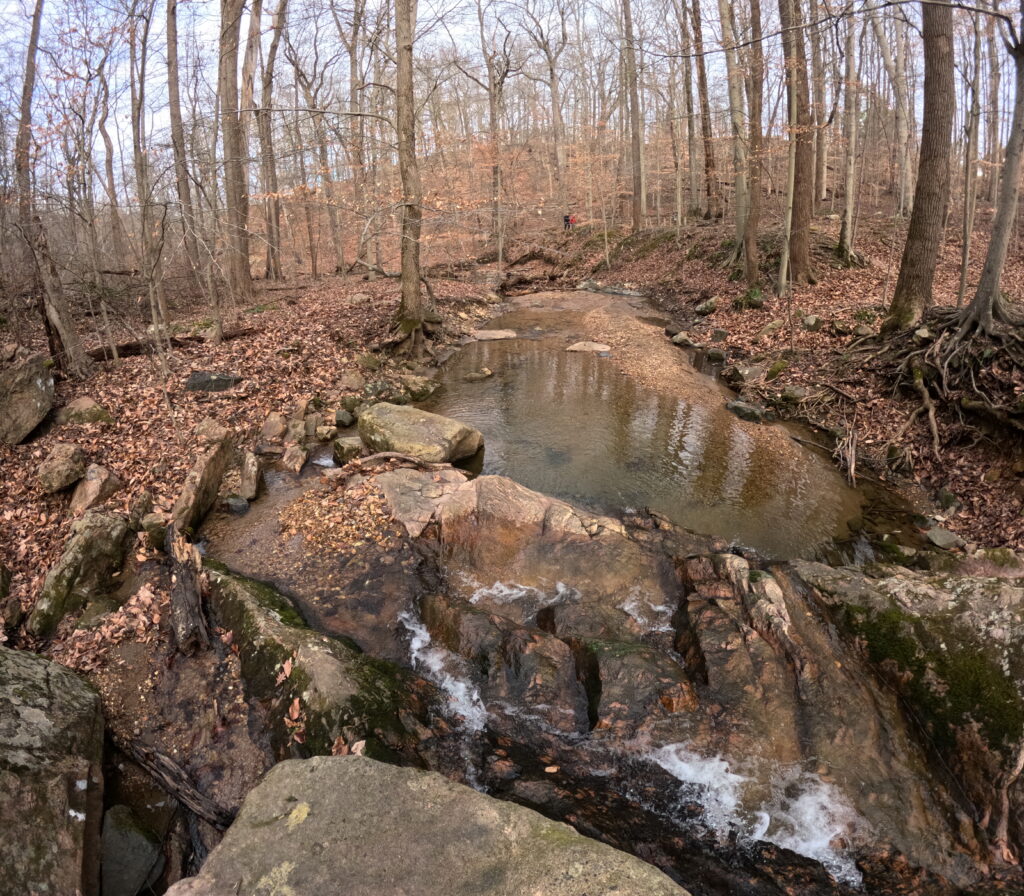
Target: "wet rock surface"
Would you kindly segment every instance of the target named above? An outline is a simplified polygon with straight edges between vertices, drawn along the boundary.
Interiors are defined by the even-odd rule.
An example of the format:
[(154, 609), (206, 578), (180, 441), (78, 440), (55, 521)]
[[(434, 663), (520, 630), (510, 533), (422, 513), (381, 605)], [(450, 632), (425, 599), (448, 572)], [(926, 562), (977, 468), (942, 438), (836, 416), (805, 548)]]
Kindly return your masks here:
[[(759, 567), (755, 558), (732, 554), (655, 516), (634, 515), (625, 522), (575, 508), (498, 476), (475, 479), (404, 469), (382, 474), (392, 480), (381, 492), (403, 527), (378, 553), (408, 557), (400, 577), (386, 564), (370, 577), (328, 572), (320, 554), (321, 584), (312, 584), (308, 572), (283, 576), (303, 615), (318, 629), (354, 639), (362, 648), (405, 664), (435, 685), (438, 703), (419, 716), (417, 760), (535, 809), (654, 863), (696, 894), (902, 892), (946, 894), (984, 879), (993, 835), (981, 824), (982, 804), (963, 805), (963, 788), (950, 778), (933, 744), (865, 649), (860, 632), (837, 624), (835, 599), (828, 597), (817, 565)], [(429, 744), (438, 732), (459, 737), (461, 760)]]
[(103, 723), (98, 695), (71, 671), (36, 655), (0, 646), (0, 817), (6, 821), (0, 843), (1, 889), (11, 893), (83, 894), (93, 896), (99, 893), (99, 843), (102, 812), (102, 777)]
[(213, 896), (275, 892), (306, 896), (331, 892), (344, 880), (344, 893), (360, 896), (397, 892), (414, 896), (443, 893), (455, 896), (489, 896), (536, 893), (565, 896), (587, 893), (616, 893), (625, 896), (685, 896), (686, 892), (651, 865), (585, 837), (530, 810), (498, 801), (435, 774), (389, 766), (359, 757), (324, 758), (278, 764), (248, 797), (240, 815), (197, 878), (181, 882), (169, 892), (175, 896)]

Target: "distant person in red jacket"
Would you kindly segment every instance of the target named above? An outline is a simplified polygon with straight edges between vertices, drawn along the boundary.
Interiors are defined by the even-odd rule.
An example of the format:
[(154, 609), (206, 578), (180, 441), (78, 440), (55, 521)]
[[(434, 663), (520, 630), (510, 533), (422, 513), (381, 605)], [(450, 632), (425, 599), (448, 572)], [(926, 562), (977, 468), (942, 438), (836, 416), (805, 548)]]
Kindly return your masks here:
[(578, 221), (576, 214), (572, 214), (569, 218), (569, 229), (573, 228), (577, 225)]

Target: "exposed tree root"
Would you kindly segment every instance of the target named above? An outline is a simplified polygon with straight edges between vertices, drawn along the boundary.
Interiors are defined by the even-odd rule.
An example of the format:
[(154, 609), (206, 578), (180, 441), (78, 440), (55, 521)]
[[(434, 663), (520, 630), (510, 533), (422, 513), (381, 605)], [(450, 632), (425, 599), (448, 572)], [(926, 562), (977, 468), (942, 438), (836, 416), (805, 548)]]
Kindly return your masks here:
[(429, 462), (398, 452), (380, 452), (368, 456), (351, 460), (340, 470), (332, 471), (331, 479), (338, 485), (344, 486), (354, 477), (365, 473), (374, 468), (385, 466), (390, 468), (403, 467), (411, 467), (425, 471), (432, 472), (451, 468), (450, 464)]
[(961, 419), (964, 412), (980, 414), (989, 420), (1016, 431), (1024, 431), (1024, 340), (1021, 329), (1022, 321), (1002, 302), (993, 305), (991, 317), (973, 310), (944, 309), (930, 313), (921, 327), (892, 335), (880, 349), (866, 360), (900, 386), (913, 390), (921, 398), (921, 406), (913, 413), (890, 443), (896, 443), (922, 414), (926, 414), (936, 457), (941, 457), (940, 415), (947, 413)]

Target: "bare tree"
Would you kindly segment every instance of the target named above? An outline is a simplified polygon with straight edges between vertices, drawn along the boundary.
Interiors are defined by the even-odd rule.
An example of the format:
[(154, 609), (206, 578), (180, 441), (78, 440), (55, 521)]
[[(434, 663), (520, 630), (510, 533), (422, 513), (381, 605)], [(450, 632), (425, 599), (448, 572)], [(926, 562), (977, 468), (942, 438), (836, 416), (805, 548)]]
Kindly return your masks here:
[[(997, 323), (1019, 325), (1020, 321), (1011, 313), (1000, 291), (1001, 278), (1008, 252), (1014, 221), (1018, 211), (1021, 167), (1024, 156), (1024, 42), (1011, 21), (1004, 16), (1001, 20), (1008, 34), (1006, 43), (1014, 64), (1015, 90), (1013, 113), (1000, 178), (995, 219), (992, 226), (992, 234), (983, 270), (974, 296), (964, 315), (961, 334), (974, 327), (990, 335)], [(1021, 23), (1024, 27), (1024, 0), (1020, 5)]]
[(413, 69), (413, 48), (415, 37), (417, 0), (395, 0), (395, 31), (397, 66), (395, 101), (399, 163), (402, 188), (401, 259), (401, 299), (397, 324), (412, 353), (420, 353), (425, 341), (423, 326), (426, 309), (421, 284), (420, 257), (420, 242), (422, 227), (422, 189), (416, 150), (416, 126)]
[(950, 189), (950, 159), (955, 100), (953, 33), (953, 13), (948, 0), (926, 0), (922, 5), (925, 65), (924, 107), (921, 147), (913, 209), (894, 294), (882, 330), (888, 332), (915, 325), (932, 302), (932, 286), (938, 254), (941, 245)]
[[(622, 0), (622, 8), (624, 27), (624, 60), (629, 112), (631, 156), (632, 188), (631, 211), (633, 232), (641, 230), (643, 226), (643, 214), (644, 194), (642, 170), (642, 139), (640, 105), (638, 85), (635, 38), (633, 24), (631, 0)], [(694, 0), (695, 8), (699, 17), (698, 0)]]
[(219, 50), (218, 95), (224, 151), (225, 218), (226, 270), (229, 291), (235, 301), (246, 301), (251, 293), (251, 273), (249, 263), (249, 241), (246, 221), (247, 193), (244, 179), (243, 158), (244, 152), (239, 115), (238, 69), (241, 19), (244, 8), (244, 0), (221, 0)]
[(51, 253), (42, 220), (33, 210), (31, 175), (32, 106), (36, 77), (36, 63), (44, 0), (36, 0), (27, 50), (15, 150), (15, 165), (18, 196), (19, 227), (28, 249), (28, 256), (35, 274), (34, 287), (39, 297), (40, 315), (45, 328), (51, 353), (58, 368), (78, 377), (88, 370), (88, 362), (75, 327), (57, 268)]

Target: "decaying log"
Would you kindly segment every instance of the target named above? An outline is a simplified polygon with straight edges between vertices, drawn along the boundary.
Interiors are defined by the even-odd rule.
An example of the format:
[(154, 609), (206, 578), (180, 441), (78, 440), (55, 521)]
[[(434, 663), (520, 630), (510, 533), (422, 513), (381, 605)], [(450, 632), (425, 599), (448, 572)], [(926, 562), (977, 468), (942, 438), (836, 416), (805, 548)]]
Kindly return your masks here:
[[(116, 346), (116, 353), (119, 358), (141, 356), (155, 353), (156, 349), (153, 341), (146, 339), (139, 339), (126, 342)], [(172, 347), (179, 348), (204, 343), (208, 341), (205, 337), (197, 335), (173, 336), (167, 340)], [(253, 327), (235, 330), (226, 330), (223, 334), (223, 342), (261, 332)], [(110, 346), (101, 346), (86, 352), (87, 356), (96, 361), (110, 360)]]
[(211, 642), (202, 607), (202, 595), (199, 577), (201, 566), (201, 557), (195, 545), (188, 543), (173, 524), (168, 526), (165, 541), (165, 549), (171, 568), (171, 624), (178, 650), (185, 655), (193, 655), (197, 650), (208, 648)]
[(132, 741), (126, 740), (112, 733), (111, 736), (117, 748), (127, 755), (142, 768), (168, 793), (197, 816), (220, 830), (226, 829), (234, 819), (236, 813), (219, 805), (197, 788), (186, 771), (172, 759), (154, 748)]

